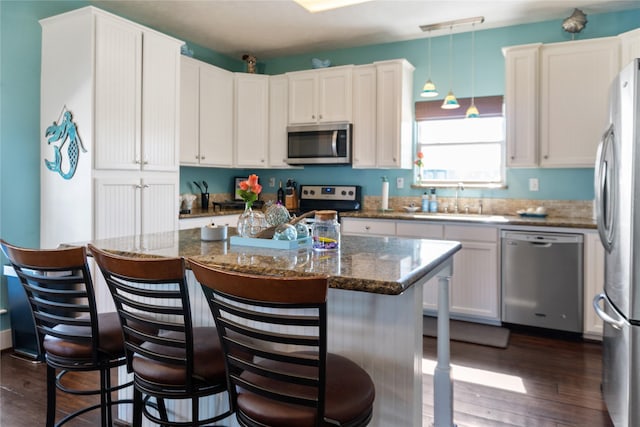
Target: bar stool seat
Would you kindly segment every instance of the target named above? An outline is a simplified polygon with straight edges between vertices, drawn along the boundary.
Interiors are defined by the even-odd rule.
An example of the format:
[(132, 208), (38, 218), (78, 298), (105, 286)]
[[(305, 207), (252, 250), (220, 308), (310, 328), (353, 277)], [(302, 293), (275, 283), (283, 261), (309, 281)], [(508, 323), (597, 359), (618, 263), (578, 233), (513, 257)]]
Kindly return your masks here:
[[(117, 312), (98, 313), (99, 350), (111, 357), (124, 357), (124, 341)], [(67, 358), (80, 359), (84, 358), (90, 359), (92, 355), (93, 347), (90, 343), (75, 342), (62, 339), (49, 335), (45, 335), (43, 344), (45, 351), (51, 356), (55, 356)], [(90, 333), (90, 329), (82, 326), (60, 325), (53, 328), (54, 330), (65, 334), (81, 336), (86, 335)]]
[[(205, 382), (214, 383), (225, 383), (225, 366), (220, 343), (215, 328), (207, 327), (193, 327), (193, 333), (194, 353), (193, 376)], [(140, 378), (150, 382), (178, 385), (183, 385), (187, 376), (184, 366), (162, 363), (134, 354), (133, 359), (133, 369)], [(147, 342), (141, 346), (152, 352), (164, 351), (166, 356), (184, 357), (184, 349), (176, 348), (169, 349), (156, 344)], [(183, 334), (174, 331), (161, 333), (162, 337), (185, 340)]]
[[(327, 357), (327, 366), (325, 396), (325, 418), (333, 420), (356, 420), (360, 414), (366, 413), (371, 407), (375, 393), (372, 381), (366, 372), (352, 361), (340, 355), (329, 353)], [(270, 426), (294, 427), (315, 426), (316, 411), (310, 408), (293, 405), (265, 398), (255, 394), (240, 391), (238, 395), (238, 406), (250, 417)], [(309, 398), (313, 398), (307, 387), (298, 387), (290, 384), (285, 388), (281, 387), (281, 382), (269, 379), (246, 371), (240, 376), (246, 380), (265, 389), (278, 389), (283, 393), (301, 395)], [(312, 369), (306, 367), (292, 366), (269, 360), (264, 360), (256, 363), (266, 369), (271, 370), (287, 369), (291, 374), (298, 376), (307, 376), (312, 375)]]

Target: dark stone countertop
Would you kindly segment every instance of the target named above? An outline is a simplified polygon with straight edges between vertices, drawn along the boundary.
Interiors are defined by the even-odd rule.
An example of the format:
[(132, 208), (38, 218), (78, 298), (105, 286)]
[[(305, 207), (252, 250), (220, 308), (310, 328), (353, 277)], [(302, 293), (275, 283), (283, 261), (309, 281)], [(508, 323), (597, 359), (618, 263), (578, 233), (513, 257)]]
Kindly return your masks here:
[[(301, 275), (329, 275), (329, 287), (334, 288), (390, 295), (399, 295), (406, 289), (434, 271), (462, 247), (459, 242), (405, 238), (343, 235), (340, 250), (335, 252), (319, 252), (309, 248), (288, 250), (232, 245), (228, 239), (223, 241), (201, 241), (199, 228), (178, 231), (91, 241), (95, 246), (121, 255), (138, 257), (173, 256), (191, 257), (200, 262), (247, 273), (284, 276)], [(229, 237), (236, 234), (235, 228), (229, 227)]]

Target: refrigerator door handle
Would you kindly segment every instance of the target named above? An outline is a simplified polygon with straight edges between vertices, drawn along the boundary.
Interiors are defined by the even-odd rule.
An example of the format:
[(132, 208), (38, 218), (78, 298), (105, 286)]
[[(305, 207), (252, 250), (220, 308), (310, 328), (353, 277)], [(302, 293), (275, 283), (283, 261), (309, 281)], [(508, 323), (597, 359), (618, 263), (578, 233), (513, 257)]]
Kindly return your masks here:
[(600, 306), (600, 301), (603, 300), (608, 303), (606, 295), (607, 294), (601, 293), (594, 297), (593, 302), (593, 306), (597, 315), (605, 322), (611, 325), (614, 329), (620, 330), (624, 327), (625, 323), (624, 319), (615, 319), (607, 314), (605, 312)]
[(613, 246), (614, 216), (616, 190), (615, 185), (615, 153), (613, 153), (613, 144), (612, 139), (615, 137), (612, 123), (604, 134), (598, 148), (597, 153), (596, 168), (594, 176), (595, 184), (595, 202), (597, 227), (601, 241), (605, 249), (610, 253)]

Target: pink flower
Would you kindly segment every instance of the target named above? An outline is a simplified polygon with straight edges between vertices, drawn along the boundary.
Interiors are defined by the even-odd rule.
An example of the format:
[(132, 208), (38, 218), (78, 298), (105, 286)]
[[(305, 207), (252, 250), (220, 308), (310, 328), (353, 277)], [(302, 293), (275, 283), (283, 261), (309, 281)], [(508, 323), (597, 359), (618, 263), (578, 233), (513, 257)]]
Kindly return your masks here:
[(262, 190), (262, 186), (258, 182), (258, 176), (252, 173), (248, 178), (248, 179), (240, 182), (239, 185), (240, 190), (238, 192), (241, 197), (249, 207), (257, 200), (258, 196)]

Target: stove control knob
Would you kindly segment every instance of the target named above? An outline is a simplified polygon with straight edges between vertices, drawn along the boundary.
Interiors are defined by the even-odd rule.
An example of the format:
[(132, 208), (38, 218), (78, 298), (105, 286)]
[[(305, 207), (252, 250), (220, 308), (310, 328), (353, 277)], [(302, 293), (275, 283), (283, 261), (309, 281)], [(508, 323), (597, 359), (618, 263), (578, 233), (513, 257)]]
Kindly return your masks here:
[(352, 190), (350, 190), (348, 194), (351, 196), (353, 196), (353, 194), (354, 194)]
[(303, 194), (306, 195), (308, 194), (308, 190), (304, 189), (306, 190), (303, 190)]
[(315, 190), (310, 190), (310, 194), (313, 195), (315, 195)]
[(344, 190), (343, 189), (341, 193), (343, 197), (344, 196), (346, 195), (346, 191)]

